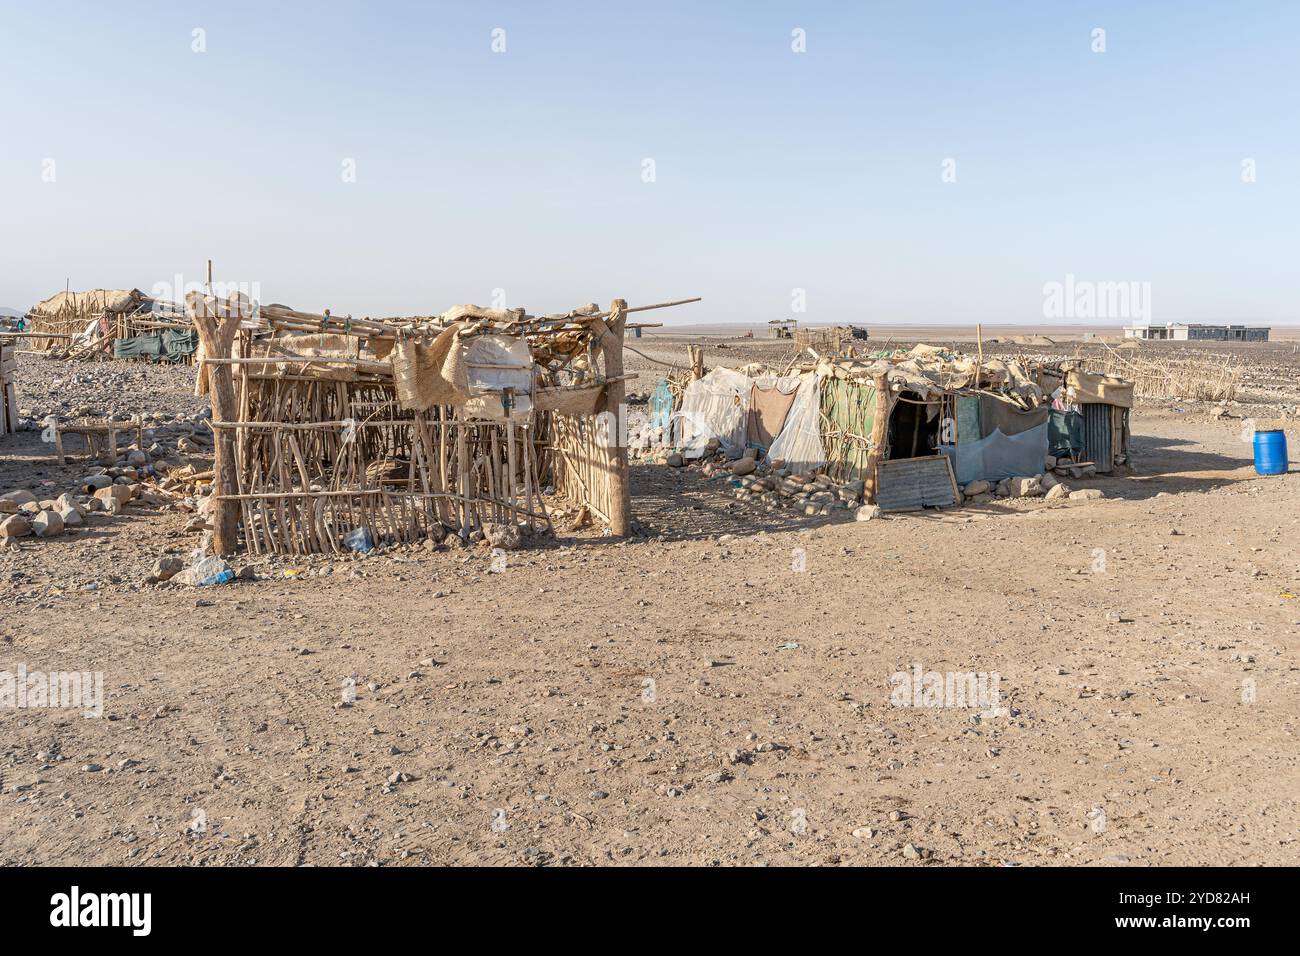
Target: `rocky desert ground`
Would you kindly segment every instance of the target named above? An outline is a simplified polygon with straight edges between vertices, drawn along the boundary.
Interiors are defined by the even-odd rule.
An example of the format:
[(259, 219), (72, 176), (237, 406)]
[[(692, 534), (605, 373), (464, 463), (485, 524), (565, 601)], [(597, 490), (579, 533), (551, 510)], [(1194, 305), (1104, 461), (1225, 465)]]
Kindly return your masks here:
[[(1071, 483), (1104, 493), (1094, 501), (1021, 499), (871, 520), (764, 512), (736, 499), (697, 469), (635, 463), (633, 497), (641, 534), (627, 541), (564, 532), (495, 566), (489, 548), (380, 548), (356, 560), (234, 561), (242, 579), (210, 588), (152, 581), (160, 558), (184, 559), (197, 540), (184, 496), (155, 490), (49, 538), (19, 537), (0, 553), (0, 671), (103, 673), (103, 715), (37, 707), (0, 709), (0, 864), (273, 865), (529, 864), (1246, 865), (1300, 863), (1300, 710), (1300, 357), (1286, 341), (1237, 349), (1247, 373), (1238, 402), (1149, 401), (1134, 411), (1133, 474)], [(205, 401), (192, 396), (192, 370), (122, 363), (71, 363), (21, 356), (18, 401), (31, 419), (89, 413), (145, 414), (147, 458), (180, 473), (209, 467)], [(27, 490), (39, 501), (77, 493), (93, 464), (78, 453), (60, 466), (37, 428), (0, 439), (0, 491)], [(685, 341), (704, 342), (708, 365), (775, 358), (780, 342), (662, 334), (629, 341), (628, 364), (643, 395), (667, 362), (684, 364)], [(1001, 700), (996, 708), (895, 706), (893, 677), (917, 672), (998, 674)], [(1286, 427), (1292, 468), (1284, 477), (1255, 476), (1246, 422)]]

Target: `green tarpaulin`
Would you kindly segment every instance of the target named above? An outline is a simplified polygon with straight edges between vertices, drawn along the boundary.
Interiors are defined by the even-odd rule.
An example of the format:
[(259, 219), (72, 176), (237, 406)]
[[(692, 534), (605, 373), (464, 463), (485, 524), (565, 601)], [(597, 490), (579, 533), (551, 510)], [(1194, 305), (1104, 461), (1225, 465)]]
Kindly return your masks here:
[(197, 331), (167, 329), (158, 334), (146, 335), (116, 339), (113, 344), (113, 354), (115, 358), (142, 358), (154, 361), (178, 362), (197, 351)]
[(828, 377), (822, 381), (821, 410), (824, 420), (826, 452), (833, 476), (842, 481), (864, 477), (866, 473), (876, 406), (876, 391), (874, 387), (862, 385), (847, 380)]
[(1082, 454), (1084, 448), (1083, 421), (1082, 417), (1078, 412), (1052, 409), (1049, 414), (1048, 423), (1048, 453), (1056, 457), (1073, 457)]

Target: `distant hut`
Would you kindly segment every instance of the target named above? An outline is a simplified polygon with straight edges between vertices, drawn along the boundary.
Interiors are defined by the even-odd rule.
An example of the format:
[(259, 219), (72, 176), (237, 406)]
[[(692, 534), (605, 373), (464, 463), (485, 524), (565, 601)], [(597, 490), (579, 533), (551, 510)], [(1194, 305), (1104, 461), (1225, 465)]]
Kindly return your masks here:
[(32, 307), (24, 318), (33, 349), (68, 358), (118, 357), (178, 361), (191, 361), (197, 338), (180, 305), (150, 298), (138, 289), (99, 290), (81, 292), (65, 291), (52, 296)]

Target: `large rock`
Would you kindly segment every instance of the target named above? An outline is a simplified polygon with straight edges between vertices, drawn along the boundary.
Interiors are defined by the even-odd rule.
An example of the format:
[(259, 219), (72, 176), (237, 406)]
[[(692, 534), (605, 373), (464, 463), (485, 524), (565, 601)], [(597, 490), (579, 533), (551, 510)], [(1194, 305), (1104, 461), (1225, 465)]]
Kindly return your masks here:
[(873, 504), (865, 505), (855, 510), (855, 521), (868, 521), (879, 517), (881, 513), (879, 506)]
[(1010, 494), (1015, 497), (1035, 497), (1044, 494), (1039, 475), (1031, 477), (1019, 477), (1010, 479)]
[(15, 502), (20, 507), (24, 504), (37, 501), (37, 497), (32, 492), (22, 489), (16, 489), (4, 493), (0, 498)]
[(976, 480), (967, 484), (963, 490), (963, 492), (967, 497), (971, 497), (989, 492), (992, 487), (988, 481), (982, 480)]
[(31, 522), (31, 530), (39, 537), (56, 537), (64, 532), (64, 522), (58, 513), (50, 510), (43, 510)]
[(484, 536), (491, 547), (507, 551), (516, 550), (522, 546), (522, 538), (518, 525), (498, 523), (485, 523), (483, 527)]
[(104, 502), (108, 510), (112, 510), (109, 501), (115, 501), (119, 507), (130, 501), (132, 496), (132, 489), (129, 485), (115, 483), (99, 489), (95, 491), (94, 496)]
[(13, 514), (19, 512), (21, 506), (19, 502), (13, 500), (8, 498), (0, 498), (0, 514)]
[(232, 570), (224, 560), (216, 557), (207, 557), (201, 561), (176, 573), (171, 579), (176, 583), (191, 586), (198, 586), (204, 581), (221, 575)]
[(153, 584), (170, 580), (184, 569), (184, 562), (180, 557), (172, 556), (161, 556), (154, 564), (149, 579)]
[(85, 518), (81, 511), (75, 507), (70, 507), (57, 511), (58, 516), (62, 519), (65, 528), (81, 526), (85, 523)]
[(751, 457), (742, 457), (731, 464), (731, 472), (735, 475), (747, 475), (751, 473), (755, 470), (757, 464), (755, 459)]
[(1069, 493), (1069, 499), (1074, 500), (1094, 500), (1104, 498), (1104, 493), (1099, 489), (1083, 489), (1081, 490), (1073, 491)]
[(1046, 500), (1053, 500), (1065, 498), (1070, 495), (1070, 490), (1067, 485), (1058, 482), (1049, 488), (1045, 496)]
[(25, 536), (31, 532), (31, 521), (26, 515), (18, 514), (13, 514), (0, 521), (0, 537), (4, 538)]

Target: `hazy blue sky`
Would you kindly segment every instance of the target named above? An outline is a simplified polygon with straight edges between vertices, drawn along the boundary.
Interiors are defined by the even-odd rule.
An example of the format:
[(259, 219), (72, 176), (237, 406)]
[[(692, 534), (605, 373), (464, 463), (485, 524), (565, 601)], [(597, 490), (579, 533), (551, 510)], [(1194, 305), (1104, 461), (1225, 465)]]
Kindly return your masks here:
[[(193, 3), (0, 3), (0, 305), (24, 307), (62, 288), (120, 287), (199, 279), (209, 256), (222, 280), (259, 283), (262, 300), (360, 315), (429, 313), (505, 291), (505, 303), (539, 313), (622, 296), (634, 303), (703, 294), (705, 303), (672, 311), (674, 321), (764, 321), (791, 315), (794, 289), (805, 290), (806, 321), (1043, 322), (1044, 283), (1061, 280), (1149, 282), (1154, 319), (1296, 321), (1300, 316), (1300, 50), (1300, 2), (863, 2)], [(806, 53), (792, 51), (793, 30), (806, 30)], [(1241, 181), (1245, 159), (1254, 160), (1257, 182)], [(492, 52), (495, 28), (505, 30), (505, 53)], [(195, 28), (205, 30), (206, 53), (193, 52)], [(1105, 53), (1093, 52), (1095, 27), (1105, 29)], [(943, 182), (944, 160), (955, 160), (956, 182)], [(356, 182), (342, 181), (346, 159), (355, 160)], [(643, 160), (654, 160), (655, 182), (643, 182)]]

